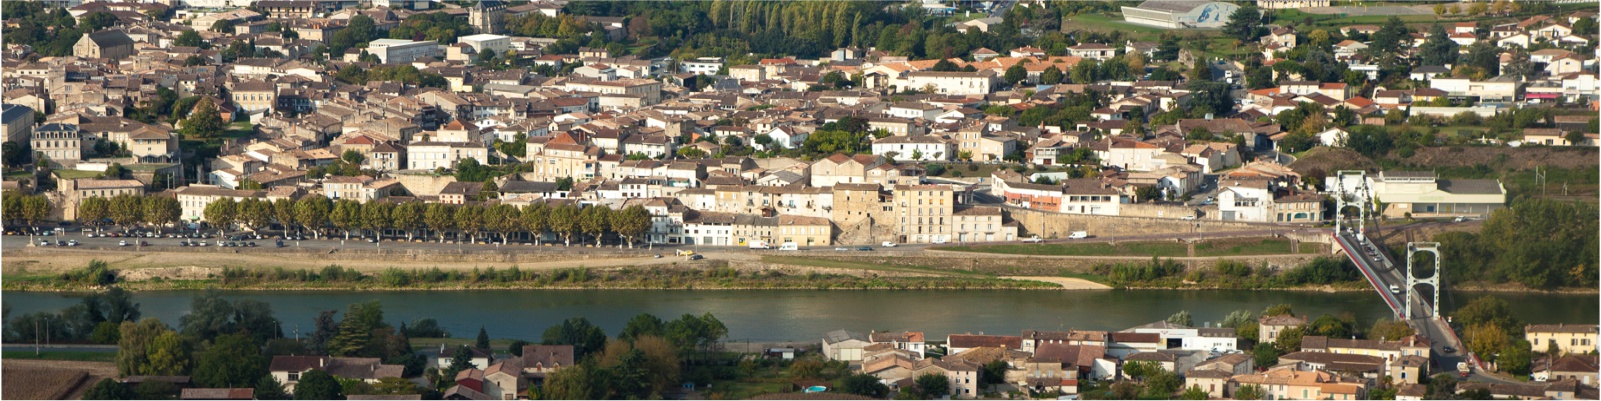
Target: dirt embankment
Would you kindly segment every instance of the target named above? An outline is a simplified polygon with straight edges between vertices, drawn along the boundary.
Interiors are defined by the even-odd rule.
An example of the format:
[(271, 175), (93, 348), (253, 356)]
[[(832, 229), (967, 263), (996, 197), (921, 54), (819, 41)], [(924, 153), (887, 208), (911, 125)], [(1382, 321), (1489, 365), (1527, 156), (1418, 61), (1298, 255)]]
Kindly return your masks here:
[(1413, 157), (1402, 160), (1406, 163), (1421, 166), (1456, 167), (1470, 167), (1482, 164), (1500, 170), (1529, 170), (1535, 167), (1549, 167), (1573, 169), (1580, 168), (1593, 168), (1598, 166), (1598, 150), (1593, 148), (1547, 147), (1538, 146), (1514, 148), (1510, 147), (1453, 146), (1449, 147), (1431, 147), (1418, 149)]
[(0, 385), (0, 398), (9, 399), (81, 399), (84, 392), (95, 383), (103, 379), (116, 377), (116, 369), (114, 364), (107, 362), (90, 362), (47, 360), (29, 360), (9, 359), (5, 361), (0, 377), (3, 381)]

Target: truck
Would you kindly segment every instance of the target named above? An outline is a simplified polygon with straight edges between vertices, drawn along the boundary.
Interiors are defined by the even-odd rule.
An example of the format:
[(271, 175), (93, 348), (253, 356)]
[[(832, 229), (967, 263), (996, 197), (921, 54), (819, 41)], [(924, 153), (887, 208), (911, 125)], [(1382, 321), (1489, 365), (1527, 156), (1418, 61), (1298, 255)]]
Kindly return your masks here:
[(799, 251), (798, 244), (794, 242), (785, 242), (780, 245), (779, 250), (782, 251)]
[(1460, 377), (1466, 378), (1470, 375), (1471, 371), (1470, 365), (1466, 362), (1459, 362), (1457, 365), (1457, 369), (1459, 373)]
[(771, 249), (770, 244), (765, 241), (757, 240), (749, 242), (749, 249)]
[(1070, 239), (1084, 239), (1089, 237), (1087, 231), (1074, 231), (1067, 237)]

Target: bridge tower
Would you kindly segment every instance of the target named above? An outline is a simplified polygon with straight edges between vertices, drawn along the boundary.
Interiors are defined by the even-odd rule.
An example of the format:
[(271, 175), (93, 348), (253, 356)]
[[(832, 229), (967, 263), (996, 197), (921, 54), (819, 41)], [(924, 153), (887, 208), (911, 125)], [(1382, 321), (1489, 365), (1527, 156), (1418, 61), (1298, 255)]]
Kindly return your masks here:
[[(1411, 303), (1415, 296), (1421, 298), (1416, 289), (1417, 284), (1429, 284), (1433, 290), (1432, 305), (1433, 316), (1440, 316), (1439, 296), (1442, 289), (1440, 285), (1441, 273), (1441, 255), (1438, 242), (1408, 242), (1407, 250), (1406, 293), (1403, 301), (1405, 318), (1410, 319), (1415, 317)], [(1433, 266), (1432, 274), (1426, 278), (1418, 278), (1414, 273), (1416, 269), (1414, 255), (1419, 253), (1427, 253), (1432, 254)]]
[(1330, 182), (1325, 184), (1334, 193), (1337, 204), (1335, 216), (1336, 224), (1336, 234), (1341, 233), (1347, 227), (1343, 218), (1343, 210), (1348, 206), (1356, 206), (1359, 210), (1356, 234), (1357, 238), (1365, 240), (1365, 222), (1369, 217), (1370, 209), (1373, 204), (1373, 199), (1366, 175), (1366, 171), (1358, 170), (1342, 170), (1337, 172)]

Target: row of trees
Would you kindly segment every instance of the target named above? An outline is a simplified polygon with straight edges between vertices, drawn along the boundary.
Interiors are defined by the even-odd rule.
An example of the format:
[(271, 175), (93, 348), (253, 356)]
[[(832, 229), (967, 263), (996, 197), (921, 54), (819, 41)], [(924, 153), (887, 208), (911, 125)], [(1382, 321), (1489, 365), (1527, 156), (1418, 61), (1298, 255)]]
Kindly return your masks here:
[(7, 191), (0, 199), (0, 209), (3, 209), (4, 219), (8, 226), (17, 223), (23, 226), (32, 226), (46, 221), (49, 217), (52, 206), (50, 201), (45, 195), (27, 195), (14, 191)]
[(388, 230), (402, 231), (409, 240), (420, 232), (430, 231), (443, 241), (447, 233), (455, 233), (456, 238), (473, 240), (486, 231), (497, 234), (504, 244), (517, 234), (524, 234), (538, 242), (546, 232), (555, 233), (569, 246), (574, 238), (586, 235), (600, 245), (610, 235), (620, 236), (630, 247), (651, 227), (651, 216), (643, 207), (635, 205), (618, 211), (604, 207), (581, 207), (577, 205), (536, 203), (520, 208), (509, 205), (454, 204), (409, 202), (395, 204), (379, 202), (362, 203), (348, 199), (332, 200), (316, 195), (294, 200), (262, 200), (247, 198), (237, 202), (230, 198), (213, 201), (203, 210), (206, 221), (213, 226), (226, 229), (239, 224), (257, 231), (278, 223), (288, 229), (307, 229), (320, 236), (326, 227), (342, 231), (347, 240), (352, 233), (381, 235)]
[(98, 228), (109, 223), (121, 226), (129, 226), (139, 224), (147, 224), (157, 227), (179, 222), (181, 215), (181, 205), (175, 198), (158, 196), (139, 196), (126, 194), (110, 197), (91, 197), (83, 199), (78, 205), (78, 222)]

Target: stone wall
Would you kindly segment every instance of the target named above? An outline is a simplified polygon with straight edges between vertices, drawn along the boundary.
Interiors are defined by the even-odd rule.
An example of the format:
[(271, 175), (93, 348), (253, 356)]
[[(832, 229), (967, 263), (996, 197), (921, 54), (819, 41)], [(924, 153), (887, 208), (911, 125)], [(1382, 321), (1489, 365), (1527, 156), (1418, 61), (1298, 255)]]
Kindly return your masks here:
[[(1034, 257), (976, 253), (935, 251), (922, 255), (904, 255), (886, 254), (870, 256), (844, 256), (822, 252), (785, 253), (785, 256), (802, 256), (813, 259), (910, 267), (952, 271), (963, 271), (1004, 276), (1019, 275), (1054, 275), (1087, 272), (1096, 265), (1111, 263), (1149, 263), (1150, 257), (1142, 256), (1120, 257)], [(1230, 257), (1226, 260), (1242, 262), (1254, 267), (1265, 265), (1276, 270), (1282, 270), (1302, 265), (1318, 257), (1328, 256), (1320, 253), (1292, 255)], [(1185, 263), (1188, 269), (1209, 269), (1223, 259), (1215, 257), (1179, 257), (1170, 259)]]
[(1008, 207), (1004, 211), (1022, 226), (1019, 236), (1024, 238), (1035, 235), (1045, 238), (1064, 238), (1076, 231), (1087, 231), (1089, 235), (1103, 237), (1118, 235), (1184, 234), (1195, 232), (1237, 231), (1300, 228), (1296, 226), (1256, 223), (1212, 221), (1204, 220), (1183, 220), (1176, 218), (1161, 218), (1067, 214)]
[(1162, 205), (1147, 203), (1136, 203), (1132, 204), (1125, 204), (1119, 205), (1120, 216), (1125, 217), (1137, 217), (1160, 218), (1174, 219), (1186, 216), (1199, 216), (1197, 208), (1180, 205)]
[(414, 196), (437, 196), (447, 185), (456, 181), (455, 176), (445, 175), (435, 176), (431, 174), (396, 174), (395, 176), (403, 187)]

